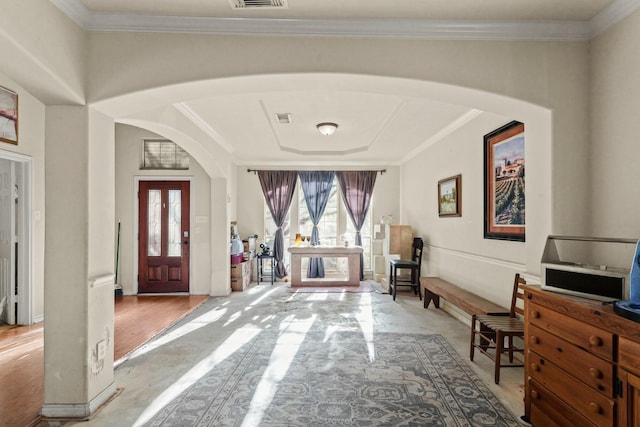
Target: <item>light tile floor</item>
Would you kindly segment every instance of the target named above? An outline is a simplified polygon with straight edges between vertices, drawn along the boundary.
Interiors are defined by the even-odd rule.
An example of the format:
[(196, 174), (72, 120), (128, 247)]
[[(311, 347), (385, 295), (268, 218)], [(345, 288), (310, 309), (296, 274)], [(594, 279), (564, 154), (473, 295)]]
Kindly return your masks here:
[[(374, 332), (441, 333), (498, 398), (518, 419), (523, 413), (523, 368), (502, 369), (500, 385), (494, 384), (492, 360), (482, 355), (477, 355), (474, 362), (469, 361), (469, 326), (443, 311), (434, 308), (424, 309), (420, 300), (411, 293), (399, 293), (395, 303), (389, 295), (372, 292), (360, 293), (291, 293), (285, 282), (272, 285), (266, 283), (252, 286), (243, 292), (234, 292), (228, 297), (211, 298), (185, 319), (143, 347), (115, 369), (115, 384), (122, 392), (96, 413), (92, 420), (85, 422), (52, 422), (39, 424), (39, 426), (128, 426), (143, 425), (163, 403), (156, 399), (166, 390), (177, 385), (186, 372), (197, 376), (197, 368), (208, 369), (200, 363), (224, 342), (229, 343), (242, 338), (253, 330), (279, 326), (287, 319), (295, 318), (296, 308), (326, 313), (339, 307), (342, 313), (330, 313), (338, 316), (355, 316), (363, 327)], [(319, 328), (340, 327), (314, 320)], [(345, 301), (351, 309), (349, 313), (345, 312)]]

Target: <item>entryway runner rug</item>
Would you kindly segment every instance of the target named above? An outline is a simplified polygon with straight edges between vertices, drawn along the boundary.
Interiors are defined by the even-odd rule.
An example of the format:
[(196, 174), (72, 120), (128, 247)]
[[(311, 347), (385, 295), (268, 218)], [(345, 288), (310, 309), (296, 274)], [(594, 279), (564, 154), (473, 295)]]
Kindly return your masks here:
[(377, 333), (367, 341), (362, 332), (338, 331), (328, 335), (325, 331), (303, 331), (285, 338), (283, 334), (263, 331), (234, 352), (155, 415), (148, 425), (155, 426), (447, 426), (515, 426), (519, 423), (499, 402), (441, 335)]

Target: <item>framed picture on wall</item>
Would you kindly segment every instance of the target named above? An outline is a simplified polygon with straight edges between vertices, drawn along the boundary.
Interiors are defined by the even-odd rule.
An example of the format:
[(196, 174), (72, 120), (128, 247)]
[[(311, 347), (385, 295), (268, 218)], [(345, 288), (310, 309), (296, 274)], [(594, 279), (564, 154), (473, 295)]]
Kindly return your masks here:
[(461, 174), (438, 181), (438, 212), (440, 217), (457, 217), (461, 216)]
[(18, 94), (6, 88), (0, 87), (0, 141), (18, 145)]
[(495, 239), (519, 241), (525, 241), (525, 148), (524, 123), (513, 121), (484, 136), (484, 169), (485, 209), (485, 224), (484, 237), (488, 239)]

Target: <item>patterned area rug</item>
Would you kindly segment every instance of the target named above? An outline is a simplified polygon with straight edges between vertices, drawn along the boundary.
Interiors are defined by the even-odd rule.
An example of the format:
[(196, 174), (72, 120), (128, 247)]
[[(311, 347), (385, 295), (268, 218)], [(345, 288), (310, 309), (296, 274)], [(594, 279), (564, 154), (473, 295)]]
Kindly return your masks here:
[(279, 334), (274, 331), (261, 333), (240, 347), (155, 415), (148, 425), (155, 426), (514, 426), (519, 424), (476, 376), (441, 335), (377, 333), (368, 342), (361, 332), (337, 332), (328, 335), (324, 332), (311, 331), (294, 334)]
[(383, 294), (389, 294), (381, 285), (376, 282), (368, 280), (360, 282), (359, 286), (307, 286), (293, 287), (289, 286), (289, 291), (293, 293), (339, 293), (348, 292), (352, 293), (367, 292), (375, 292)]

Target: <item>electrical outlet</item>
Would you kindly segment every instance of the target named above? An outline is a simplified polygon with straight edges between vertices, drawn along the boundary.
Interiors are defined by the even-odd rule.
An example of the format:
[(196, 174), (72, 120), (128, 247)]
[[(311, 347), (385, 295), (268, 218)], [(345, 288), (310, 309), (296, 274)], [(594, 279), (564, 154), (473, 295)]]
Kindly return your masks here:
[(98, 360), (102, 360), (105, 358), (106, 354), (106, 343), (104, 339), (103, 339), (96, 344), (96, 348), (97, 358)]

